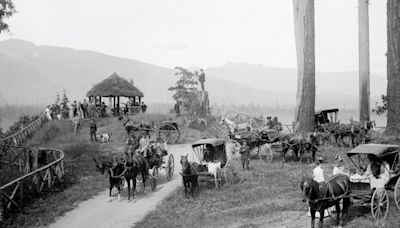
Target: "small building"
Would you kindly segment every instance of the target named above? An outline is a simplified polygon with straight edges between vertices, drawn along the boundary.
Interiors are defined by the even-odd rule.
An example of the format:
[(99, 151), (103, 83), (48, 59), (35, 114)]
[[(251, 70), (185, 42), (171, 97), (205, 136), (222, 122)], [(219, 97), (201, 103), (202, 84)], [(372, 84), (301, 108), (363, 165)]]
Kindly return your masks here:
[(133, 106), (140, 106), (142, 99), (145, 95), (140, 90), (131, 83), (114, 72), (112, 75), (105, 79), (101, 82), (93, 86), (93, 88), (86, 94), (89, 99), (93, 101), (98, 101), (102, 104), (102, 98), (109, 98), (109, 106), (118, 112), (119, 112), (120, 108), (120, 98), (127, 98), (131, 101)]

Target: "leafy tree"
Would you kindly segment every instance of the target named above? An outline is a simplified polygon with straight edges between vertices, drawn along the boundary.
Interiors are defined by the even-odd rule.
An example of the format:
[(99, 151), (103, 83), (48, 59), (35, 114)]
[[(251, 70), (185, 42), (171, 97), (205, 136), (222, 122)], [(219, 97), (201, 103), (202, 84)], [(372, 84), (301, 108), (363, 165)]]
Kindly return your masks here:
[(3, 31), (9, 31), (9, 26), (8, 24), (4, 22), (4, 19), (11, 17), (16, 11), (13, 2), (10, 0), (0, 0), (0, 33)]
[(70, 108), (68, 105), (69, 101), (69, 98), (68, 100), (66, 92), (67, 91), (63, 90), (63, 96), (60, 103), (61, 109), (60, 114), (61, 112), (61, 114), (64, 119), (68, 119), (69, 118)]
[(175, 71), (176, 69), (178, 71), (174, 74), (181, 77), (176, 81), (175, 86), (170, 87), (168, 90), (176, 92), (173, 95), (173, 99), (177, 101), (187, 101), (182, 104), (187, 108), (189, 106), (192, 98), (192, 92), (197, 90), (197, 87), (198, 81), (196, 73), (194, 73), (184, 68), (180, 67), (175, 67)]
[(387, 112), (387, 107), (388, 97), (385, 95), (381, 95), (382, 103), (383, 104), (380, 104), (377, 102), (374, 109), (372, 111), (378, 114), (379, 115), (381, 115)]

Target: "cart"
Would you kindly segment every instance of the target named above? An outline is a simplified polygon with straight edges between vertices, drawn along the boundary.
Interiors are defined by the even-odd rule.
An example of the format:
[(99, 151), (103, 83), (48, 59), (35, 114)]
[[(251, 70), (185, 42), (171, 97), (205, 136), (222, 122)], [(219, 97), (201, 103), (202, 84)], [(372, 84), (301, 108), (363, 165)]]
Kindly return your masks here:
[(161, 123), (160, 127), (152, 126), (148, 124), (144, 123), (137, 124), (133, 123), (128, 119), (123, 122), (123, 125), (127, 131), (128, 134), (135, 133), (145, 133), (151, 136), (152, 139), (160, 138), (165, 142), (169, 144), (172, 144), (177, 143), (180, 137), (180, 133), (177, 122), (171, 121), (165, 121)]
[(200, 163), (198, 171), (199, 171), (198, 175), (206, 180), (212, 178), (215, 184), (215, 188), (220, 188), (221, 184), (221, 177), (224, 176), (225, 183), (232, 184), (242, 181), (243, 177), (239, 171), (240, 165), (237, 160), (230, 159), (227, 155), (225, 145), (226, 143), (224, 139), (216, 138), (208, 138), (199, 140), (192, 144), (192, 148)]
[[(351, 184), (350, 189), (350, 194), (344, 197), (350, 197), (353, 205), (370, 207), (372, 215), (375, 220), (385, 219), (388, 213), (389, 207), (389, 196), (388, 192), (393, 192), (394, 197), (394, 201), (398, 209), (400, 209), (400, 146), (396, 145), (378, 144), (363, 144), (346, 153), (357, 171), (356, 175), (353, 173), (350, 177)], [(389, 181), (381, 188), (371, 190), (370, 178), (360, 175), (365, 172), (369, 163), (368, 155), (372, 155), (379, 159), (388, 163), (390, 167), (389, 174)], [(335, 217), (328, 211), (331, 218)]]
[[(149, 166), (149, 169), (153, 170), (152, 171), (150, 176), (151, 186), (152, 190), (155, 191), (157, 186), (159, 174), (161, 170), (165, 170), (167, 182), (173, 179), (174, 171), (174, 156), (171, 154), (168, 155), (167, 151), (163, 151), (162, 154), (153, 154), (157, 152), (152, 148), (155, 147), (159, 146), (157, 142), (150, 142), (148, 146), (150, 148), (149, 151), (153, 151), (151, 152), (154, 153), (149, 156), (145, 157)], [(141, 181), (141, 177), (142, 176), (138, 175), (138, 181)]]

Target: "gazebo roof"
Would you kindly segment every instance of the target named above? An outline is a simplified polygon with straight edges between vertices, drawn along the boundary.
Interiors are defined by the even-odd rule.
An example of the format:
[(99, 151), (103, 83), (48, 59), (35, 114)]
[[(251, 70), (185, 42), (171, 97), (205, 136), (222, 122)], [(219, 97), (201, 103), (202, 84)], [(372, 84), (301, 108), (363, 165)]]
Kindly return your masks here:
[(101, 82), (93, 86), (93, 88), (85, 94), (89, 97), (96, 96), (107, 97), (112, 96), (133, 97), (137, 96), (138, 97), (143, 97), (144, 95), (140, 90), (126, 80), (115, 73), (110, 76)]

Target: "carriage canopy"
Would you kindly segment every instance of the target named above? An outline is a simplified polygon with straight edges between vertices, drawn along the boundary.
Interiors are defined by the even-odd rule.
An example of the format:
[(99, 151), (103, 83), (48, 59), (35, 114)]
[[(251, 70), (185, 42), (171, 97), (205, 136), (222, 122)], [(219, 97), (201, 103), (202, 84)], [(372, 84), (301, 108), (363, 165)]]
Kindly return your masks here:
[(192, 144), (193, 149), (194, 148), (203, 145), (207, 145), (207, 144), (212, 146), (213, 147), (217, 147), (225, 144), (225, 140), (220, 138), (210, 138), (206, 139), (201, 139)]
[(391, 154), (398, 153), (400, 147), (399, 145), (379, 144), (364, 144), (358, 146), (352, 150), (347, 152), (347, 155), (350, 157), (354, 155), (361, 154), (370, 154), (374, 155), (379, 158), (381, 158)]

